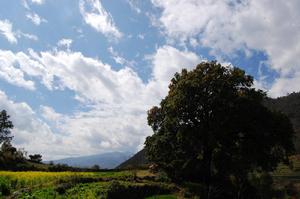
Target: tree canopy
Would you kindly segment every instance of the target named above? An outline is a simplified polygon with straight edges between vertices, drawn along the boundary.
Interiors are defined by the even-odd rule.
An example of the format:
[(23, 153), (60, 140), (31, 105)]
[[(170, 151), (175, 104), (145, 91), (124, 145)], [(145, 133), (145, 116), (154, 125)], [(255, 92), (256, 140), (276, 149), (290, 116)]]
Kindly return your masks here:
[(288, 162), (288, 157), (294, 150), (293, 140), (294, 134), (293, 128), (288, 118), (283, 114), (267, 109), (262, 103), (266, 95), (263, 91), (253, 88), (253, 78), (240, 69), (233, 67), (224, 67), (216, 62), (202, 62), (192, 71), (184, 70), (180, 73), (176, 73), (169, 86), (168, 95), (161, 101), (160, 106), (156, 106), (148, 111), (148, 124), (152, 127), (154, 134), (146, 138), (145, 148), (148, 159), (158, 165), (160, 169), (164, 171), (175, 181), (182, 181), (186, 180), (203, 183), (206, 188), (205, 197), (210, 199), (217, 182), (223, 186), (233, 177), (239, 186), (247, 182), (247, 177), (250, 172), (259, 171), (273, 171), (279, 162)]
[(2, 110), (0, 113), (0, 145), (2, 142), (9, 141), (10, 141), (12, 137), (11, 134), (11, 129), (13, 128), (13, 124), (12, 123), (9, 119), (10, 116), (9, 116), (5, 110)]
[(38, 154), (33, 154), (35, 155), (29, 155), (30, 161), (38, 163), (41, 163), (42, 161), (42, 155)]

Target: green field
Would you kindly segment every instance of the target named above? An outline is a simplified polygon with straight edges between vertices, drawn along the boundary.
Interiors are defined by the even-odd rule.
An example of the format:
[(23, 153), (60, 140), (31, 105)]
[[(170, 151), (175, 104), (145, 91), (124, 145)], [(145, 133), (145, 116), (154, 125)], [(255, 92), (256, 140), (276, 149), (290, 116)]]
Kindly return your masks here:
[(177, 198), (173, 195), (165, 195), (174, 193), (175, 186), (168, 183), (164, 183), (159, 181), (151, 174), (147, 171), (125, 171), (89, 172), (16, 172), (0, 171), (0, 198), (42, 198), (87, 198), (91, 199), (96, 198), (165, 198)]
[[(78, 199), (82, 198), (93, 199), (100, 198), (116, 199), (120, 198), (129, 199), (137, 199), (141, 198), (152, 199), (165, 199), (188, 198), (196, 198), (187, 193), (188, 188), (179, 187), (167, 181), (159, 175), (155, 175), (146, 170), (136, 170), (132, 171), (126, 170), (124, 171), (112, 171), (90, 172), (42, 172), (34, 171), (22, 172), (0, 171), (0, 198), (47, 199), (57, 198), (61, 199), (68, 198), (74, 198)], [(282, 165), (272, 174), (273, 178), (274, 187), (281, 191), (282, 196), (289, 196), (295, 192), (300, 192), (300, 158), (293, 160), (293, 168)]]

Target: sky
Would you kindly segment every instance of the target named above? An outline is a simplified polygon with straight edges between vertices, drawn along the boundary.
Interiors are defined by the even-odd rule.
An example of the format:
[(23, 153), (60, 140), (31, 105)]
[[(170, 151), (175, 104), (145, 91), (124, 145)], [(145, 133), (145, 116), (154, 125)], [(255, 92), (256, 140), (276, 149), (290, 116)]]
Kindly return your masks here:
[(147, 123), (147, 110), (156, 105), (167, 95), (169, 81), (176, 72), (180, 72), (182, 68), (193, 69), (199, 62), (216, 60), (225, 66), (229, 65), (242, 68), (255, 79), (254, 86), (267, 92), (270, 97), (277, 97), (300, 91), (300, 0), (294, 0), (126, 0), (2, 0), (0, 4), (0, 109), (6, 109), (14, 124), (13, 135), (13, 143), (16, 147), (25, 149), (30, 154), (37, 153), (42, 154), (44, 160), (87, 155), (116, 151), (134, 153), (142, 148), (145, 138), (153, 133)]

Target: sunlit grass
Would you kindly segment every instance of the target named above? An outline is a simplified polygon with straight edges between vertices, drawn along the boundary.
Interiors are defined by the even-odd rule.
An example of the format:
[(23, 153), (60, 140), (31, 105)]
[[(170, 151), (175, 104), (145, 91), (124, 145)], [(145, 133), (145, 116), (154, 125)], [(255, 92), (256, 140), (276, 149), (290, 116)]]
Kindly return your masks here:
[(123, 177), (123, 178), (127, 177), (131, 177), (133, 175), (132, 172), (127, 171), (117, 172), (39, 172), (33, 171), (23, 172), (1, 171), (0, 172), (0, 177), (4, 177), (9, 179), (10, 180), (13, 187), (16, 188), (28, 187), (32, 188), (37, 187), (46, 187), (61, 183), (62, 182), (66, 182), (78, 179), (86, 178), (90, 179), (111, 178), (111, 179)]

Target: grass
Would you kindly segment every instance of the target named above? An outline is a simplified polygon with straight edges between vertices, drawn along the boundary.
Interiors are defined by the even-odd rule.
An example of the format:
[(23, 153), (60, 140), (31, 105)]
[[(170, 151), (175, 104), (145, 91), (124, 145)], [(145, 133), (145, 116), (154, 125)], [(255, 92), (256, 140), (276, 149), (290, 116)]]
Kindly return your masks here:
[[(184, 198), (179, 196), (183, 195), (176, 186), (169, 182), (162, 179), (146, 170), (132, 170), (128, 171), (112, 171), (90, 172), (38, 172), (34, 171), (22, 172), (0, 171), (0, 198), (43, 199), (65, 199), (72, 198), (103, 199), (133, 198), (160, 199), (169, 199)], [(284, 165), (280, 165), (277, 170), (273, 173), (274, 183), (277, 188), (289, 192), (296, 190), (300, 191), (300, 165), (298, 159), (294, 163), (294, 167), (291, 168)]]
[[(162, 182), (151, 181), (154, 176), (148, 171), (137, 170), (133, 171), (116, 171), (94, 172), (36, 172), (32, 171), (24, 172), (20, 172), (0, 171), (0, 198), (8, 196), (12, 198), (40, 199), (49, 198), (49, 199), (56, 198), (87, 198), (91, 199), (102, 198), (117, 198), (118, 195), (126, 196), (126, 198), (143, 198), (147, 196), (171, 193), (174, 188), (168, 184), (160, 183)], [(164, 196), (156, 196), (154, 197), (164, 198)]]

